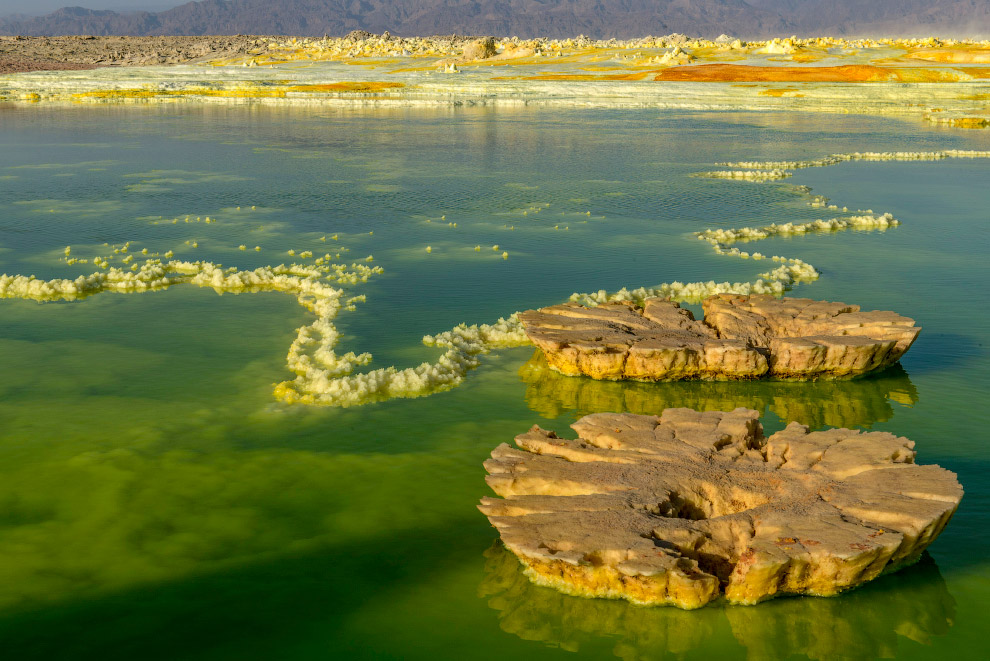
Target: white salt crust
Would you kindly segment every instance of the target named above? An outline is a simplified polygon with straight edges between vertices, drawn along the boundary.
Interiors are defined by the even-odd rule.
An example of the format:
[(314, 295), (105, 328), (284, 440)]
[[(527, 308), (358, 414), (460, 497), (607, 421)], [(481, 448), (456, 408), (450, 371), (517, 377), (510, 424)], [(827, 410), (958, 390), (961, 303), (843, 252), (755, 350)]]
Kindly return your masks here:
[(712, 171), (700, 173), (694, 176), (706, 178), (744, 180), (759, 182), (784, 179), (793, 175), (791, 173), (783, 169), (774, 169), (770, 170), (744, 170)]
[(990, 158), (990, 151), (968, 150), (943, 150), (927, 152), (860, 152), (831, 154), (820, 159), (798, 161), (738, 162), (722, 163), (718, 165), (729, 167), (762, 170), (776, 170), (799, 169), (827, 166), (850, 161), (869, 161), (873, 162), (896, 161), (935, 161), (951, 158)]
[[(0, 298), (17, 298), (41, 301), (74, 300), (105, 292), (136, 293), (189, 284), (225, 292), (280, 291), (294, 295), (300, 304), (315, 315), (315, 321), (299, 328), (287, 354), (287, 367), (297, 376), (274, 386), (275, 398), (288, 403), (333, 406), (351, 406), (395, 398), (424, 396), (456, 386), (479, 362), (479, 356), (496, 349), (530, 344), (515, 313), (492, 324), (459, 325), (450, 330), (423, 338), (424, 344), (445, 349), (437, 361), (402, 369), (392, 366), (359, 373), (354, 369), (372, 362), (370, 353), (335, 352), (340, 336), (333, 323), (341, 309), (353, 310), (356, 303), (366, 301), (363, 295), (347, 297), (344, 290), (333, 285), (356, 285), (383, 271), (382, 267), (359, 264), (282, 265), (242, 271), (203, 261), (195, 262), (148, 260), (133, 270), (111, 268), (73, 279), (40, 280), (32, 276), (0, 274)], [(717, 254), (756, 260), (768, 259), (781, 264), (750, 282), (670, 282), (651, 287), (571, 294), (570, 300), (588, 306), (626, 299), (639, 303), (649, 297), (668, 297), (675, 301), (696, 302), (720, 293), (782, 295), (796, 284), (816, 280), (820, 273), (811, 265), (799, 259), (745, 252), (729, 245), (735, 242), (763, 240), (774, 236), (859, 229), (884, 230), (899, 223), (889, 214), (866, 213), (845, 218), (728, 229), (709, 229), (694, 235), (710, 244)], [(990, 152), (951, 151), (935, 152), (837, 154), (813, 161), (730, 164), (734, 167), (755, 167), (767, 170), (804, 167), (819, 167), (852, 160), (939, 160), (945, 158), (989, 158)]]
[(372, 354), (336, 353), (339, 334), (333, 323), (341, 309), (353, 310), (356, 303), (364, 302), (365, 296), (346, 297), (344, 290), (329, 283), (349, 285), (364, 282), (384, 269), (361, 264), (320, 266), (284, 265), (241, 271), (207, 262), (163, 261), (153, 259), (145, 262), (135, 271), (112, 268), (73, 279), (44, 280), (22, 275), (0, 275), (0, 298), (19, 298), (39, 301), (76, 300), (105, 292), (134, 293), (163, 289), (180, 284), (210, 287), (219, 293), (234, 292), (280, 291), (294, 295), (299, 303), (316, 316), (315, 321), (299, 328), (287, 354), (287, 367), (296, 375), (295, 379), (278, 383), (273, 390), (276, 398), (284, 402), (339, 406), (349, 406), (398, 397), (418, 397), (458, 384), (468, 370), (478, 365), (477, 356), (500, 346), (515, 346), (529, 342), (514, 317), (490, 325), (460, 326), (431, 338), (429, 344), (447, 349), (435, 363), (425, 362), (417, 367), (402, 369), (390, 367), (354, 374), (354, 369), (371, 362)]

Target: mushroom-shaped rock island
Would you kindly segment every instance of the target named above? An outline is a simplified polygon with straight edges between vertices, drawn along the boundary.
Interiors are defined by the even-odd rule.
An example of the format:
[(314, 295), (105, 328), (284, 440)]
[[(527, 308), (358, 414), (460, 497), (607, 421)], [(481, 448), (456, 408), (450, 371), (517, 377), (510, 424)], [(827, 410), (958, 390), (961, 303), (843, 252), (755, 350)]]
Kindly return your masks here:
[(921, 332), (912, 319), (887, 311), (860, 311), (859, 306), (807, 299), (721, 294), (703, 300), (704, 321), (696, 321), (690, 311), (667, 299), (647, 298), (641, 307), (631, 302), (613, 302), (590, 308), (571, 303), (518, 313), (527, 335), (544, 353), (550, 367), (566, 375), (585, 375), (596, 379), (656, 381), (686, 379), (741, 379), (767, 376), (796, 379), (852, 377), (884, 368), (898, 361)]
[(502, 443), (485, 463), (488, 484), (501, 498), (484, 497), (479, 507), (498, 530), (505, 546), (521, 560), (532, 581), (578, 596), (620, 598), (644, 605), (668, 604), (688, 609), (700, 607), (722, 595), (731, 603), (752, 604), (781, 594), (832, 595), (914, 562), (946, 525), (964, 494), (954, 474), (935, 465), (914, 465), (913, 442), (888, 433), (835, 429), (813, 433), (797, 422), (765, 439), (756, 411), (741, 408), (730, 412), (703, 412), (668, 408), (659, 416), (604, 413), (582, 417), (572, 427), (580, 437), (569, 441), (537, 427), (515, 438), (520, 450)]

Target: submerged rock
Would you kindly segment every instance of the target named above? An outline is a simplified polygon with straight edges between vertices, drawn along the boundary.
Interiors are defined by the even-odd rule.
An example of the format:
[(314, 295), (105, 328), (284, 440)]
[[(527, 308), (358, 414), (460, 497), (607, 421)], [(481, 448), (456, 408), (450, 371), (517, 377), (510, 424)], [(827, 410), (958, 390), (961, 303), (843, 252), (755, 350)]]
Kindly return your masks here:
[(730, 412), (697, 412), (690, 409), (667, 409), (659, 416), (605, 413), (586, 416), (573, 425), (580, 438), (568, 441), (536, 426), (516, 438), (519, 450), (502, 443), (485, 463), (488, 484), (501, 498), (484, 497), (479, 507), (498, 530), (505, 546), (521, 560), (532, 581), (575, 595), (626, 599), (639, 604), (697, 608), (723, 595), (731, 603), (752, 604), (781, 594), (832, 595), (914, 562), (946, 525), (964, 494), (953, 473), (934, 465), (915, 466), (913, 442), (888, 433), (835, 429), (815, 433), (796, 423), (765, 439), (756, 411), (741, 408)]
[(679, 307), (676, 302), (657, 298), (647, 299), (641, 307), (629, 302), (607, 303), (591, 309), (570, 303), (518, 314), (529, 338), (543, 351), (550, 366), (563, 374), (615, 380), (737, 379), (770, 376), (799, 379), (849, 377), (880, 369), (895, 363), (907, 351), (920, 331), (912, 319), (884, 311), (861, 312), (858, 306), (793, 298), (778, 299), (765, 295), (743, 296), (722, 294), (704, 300), (705, 321), (696, 321), (690, 311)]

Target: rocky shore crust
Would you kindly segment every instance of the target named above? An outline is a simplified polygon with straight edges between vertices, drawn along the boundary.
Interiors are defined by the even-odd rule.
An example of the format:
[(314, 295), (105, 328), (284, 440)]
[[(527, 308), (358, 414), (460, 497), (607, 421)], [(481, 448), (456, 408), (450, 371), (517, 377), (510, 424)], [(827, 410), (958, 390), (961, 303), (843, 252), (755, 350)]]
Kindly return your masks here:
[(658, 416), (606, 413), (585, 416), (571, 426), (580, 436), (572, 441), (535, 426), (515, 439), (519, 449), (500, 444), (485, 463), (487, 482), (500, 498), (483, 497), (479, 507), (497, 529), (505, 546), (520, 559), (532, 581), (574, 595), (625, 599), (638, 604), (697, 608), (723, 596), (730, 603), (751, 604), (785, 594), (830, 596), (912, 563), (945, 527), (964, 494), (953, 473), (934, 465), (915, 465), (914, 442), (888, 433), (838, 429), (814, 432), (795, 422), (766, 439), (754, 409), (700, 412), (682, 408), (665, 410)]
[(181, 64), (246, 55), (251, 49), (259, 48), (280, 37), (238, 36), (157, 36), (141, 37), (119, 36), (60, 36), (44, 37), (0, 36), (0, 74), (45, 70), (91, 69), (108, 66), (141, 66)]
[(318, 43), (320, 48), (362, 51), (373, 44), (384, 55), (389, 53), (388, 45), (393, 43), (400, 53), (412, 41), (428, 43), (435, 55), (463, 54), (462, 60), (483, 59), (494, 55), (494, 39), (453, 35), (418, 39), (401, 39), (392, 37), (387, 33), (380, 36), (363, 31), (354, 31), (342, 38), (325, 38), (320, 40), (268, 35), (201, 36), (0, 36), (0, 75), (30, 71), (88, 69), (111, 66), (145, 66), (185, 64), (225, 60), (292, 48), (309, 48)]

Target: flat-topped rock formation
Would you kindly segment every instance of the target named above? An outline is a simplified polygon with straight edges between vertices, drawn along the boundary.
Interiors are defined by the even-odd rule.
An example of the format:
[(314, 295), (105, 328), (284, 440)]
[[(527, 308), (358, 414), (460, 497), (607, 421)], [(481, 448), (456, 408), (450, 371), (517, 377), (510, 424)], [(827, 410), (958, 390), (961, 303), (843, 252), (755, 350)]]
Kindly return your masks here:
[(521, 560), (533, 581), (575, 595), (626, 599), (635, 603), (696, 608), (722, 596), (732, 603), (751, 604), (782, 594), (830, 596), (913, 562), (944, 528), (964, 494), (953, 473), (934, 465), (916, 466), (912, 441), (887, 433), (837, 429), (813, 433), (797, 422), (766, 439), (754, 410), (700, 413), (689, 409), (667, 409), (659, 416), (605, 413), (586, 416), (571, 426), (580, 437), (569, 441), (537, 427), (515, 438), (520, 449), (500, 444), (485, 463), (488, 484), (501, 498), (484, 497), (479, 507), (498, 530), (505, 546)]
[(766, 295), (750, 296), (721, 295), (707, 298), (703, 303), (706, 323), (717, 330), (719, 337), (741, 340), (752, 346), (768, 350), (769, 375), (783, 377), (807, 378), (821, 375), (850, 376), (884, 368), (898, 361), (913, 343), (921, 329), (914, 325), (914, 320), (889, 311), (861, 311), (859, 306), (797, 298), (774, 298)]
[(702, 323), (675, 302), (657, 298), (647, 299), (641, 307), (629, 302), (608, 303), (591, 309), (571, 303), (518, 314), (529, 338), (542, 350), (550, 367), (566, 375), (585, 375), (596, 379), (658, 381), (685, 379), (742, 379), (766, 376), (801, 379), (849, 377), (880, 369), (897, 362), (921, 331), (910, 318), (884, 311), (860, 311), (859, 306), (792, 298), (777, 299), (767, 295), (743, 296), (723, 294), (704, 300), (705, 319)]
[(714, 329), (694, 319), (690, 311), (664, 299), (646, 299), (642, 308), (630, 302), (607, 303), (592, 309), (571, 303), (518, 313), (528, 337), (544, 352), (550, 367), (568, 375), (585, 375), (600, 379), (673, 380), (681, 379), (752, 378), (765, 374), (768, 367), (766, 357), (742, 340), (720, 339)]

